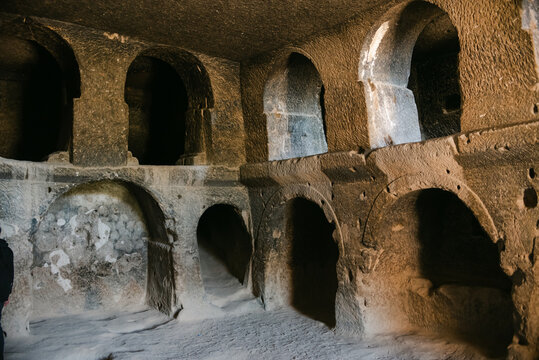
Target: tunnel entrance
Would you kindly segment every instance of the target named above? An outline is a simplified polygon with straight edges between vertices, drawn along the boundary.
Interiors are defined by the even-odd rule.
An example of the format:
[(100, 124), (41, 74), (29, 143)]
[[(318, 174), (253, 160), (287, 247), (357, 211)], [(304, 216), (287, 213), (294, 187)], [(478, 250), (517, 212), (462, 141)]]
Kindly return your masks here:
[(267, 82), (264, 93), (264, 110), (267, 120), (268, 142), (269, 160), (279, 160), (313, 155), (328, 152), (325, 131), (324, 87), (318, 71), (312, 62), (306, 57), (298, 53), (292, 53), (287, 60), (286, 64), (276, 70), (272, 77)]
[(44, 215), (32, 239), (33, 247), (32, 277), (33, 281), (33, 316), (42, 317), (48, 315), (78, 313), (89, 310), (99, 309), (118, 310), (128, 306), (146, 303), (162, 312), (170, 313), (174, 297), (174, 280), (171, 248), (164, 225), (164, 217), (157, 203), (146, 191), (132, 184), (108, 181), (102, 181), (78, 186), (62, 195), (52, 204)]
[(219, 204), (211, 207), (203, 213), (199, 221), (197, 229), (197, 236), (199, 251), (201, 271), (205, 290), (207, 294), (224, 297), (238, 290), (247, 281), (252, 251), (251, 239), (242, 217), (236, 208), (230, 205)]
[(338, 283), (336, 269), (336, 265), (339, 255), (338, 247), (333, 238), (334, 225), (328, 222), (322, 209), (315, 203), (302, 198), (297, 198), (290, 201), (287, 206), (286, 217), (286, 227), (287, 237), (291, 244), (291, 252), (290, 261), (292, 298), (291, 303), (294, 308), (308, 317), (325, 323), (328, 327), (332, 328), (336, 325), (335, 312), (335, 300)]
[(372, 299), (367, 300), (376, 315), (376, 322), (388, 325), (384, 331), (409, 331), (415, 328), (431, 331), (472, 344), (489, 356), (502, 356), (512, 339), (513, 333), (511, 289), (511, 281), (501, 269), (499, 251), (470, 209), (454, 194), (440, 189), (426, 189), (408, 194), (401, 198), (389, 209), (375, 234), (379, 249), (383, 249), (373, 281), (378, 284)]
[[(6, 35), (0, 35), (0, 132), (2, 139), (0, 143), (0, 156), (17, 160), (42, 161), (50, 154), (57, 151), (68, 151), (71, 139), (73, 115), (73, 97), (79, 96), (66, 86), (66, 81), (76, 80), (67, 78), (57, 60), (46, 48), (35, 41)], [(56, 44), (56, 48), (62, 49), (62, 45)], [(78, 67), (72, 71), (78, 74)]]
[(175, 165), (185, 150), (186, 122), (186, 113), (188, 106), (188, 100), (187, 91), (182, 79), (171, 65), (164, 61), (150, 56), (138, 56), (130, 66), (127, 75), (125, 87), (125, 100), (129, 107), (129, 129), (128, 148), (142, 165)]

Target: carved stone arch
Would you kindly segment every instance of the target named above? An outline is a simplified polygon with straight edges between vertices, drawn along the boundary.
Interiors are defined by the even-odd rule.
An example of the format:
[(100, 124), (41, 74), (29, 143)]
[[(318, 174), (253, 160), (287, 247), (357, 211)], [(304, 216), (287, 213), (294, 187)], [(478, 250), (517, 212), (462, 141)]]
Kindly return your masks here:
[[(206, 164), (212, 148), (211, 121), (215, 101), (210, 77), (203, 63), (194, 54), (181, 49), (164, 46), (155, 46), (143, 50), (135, 57), (126, 74), (125, 100), (130, 106), (130, 126), (133, 135), (138, 132), (140, 140), (130, 134), (131, 142), (136, 148), (136, 152), (143, 154), (160, 151), (166, 159), (160, 160), (161, 156), (151, 155), (151, 163), (172, 165), (176, 163), (186, 165)], [(152, 108), (151, 105), (153, 100), (162, 102), (161, 106)], [(165, 114), (152, 116), (152, 112), (167, 110)], [(148, 94), (141, 98), (140, 93), (146, 94), (154, 91), (157, 95)], [(152, 131), (159, 131), (158, 136), (152, 136)], [(145, 146), (147, 137), (150, 145)], [(166, 86), (170, 91), (162, 91)], [(171, 137), (164, 141), (162, 137)], [(175, 98), (167, 99), (172, 94)], [(157, 128), (156, 123), (162, 124)], [(158, 82), (163, 83), (162, 87)]]
[[(335, 263), (330, 261), (333, 273), (335, 271), (336, 290), (332, 301), (339, 301), (339, 289), (341, 285), (341, 270), (344, 251), (341, 227), (334, 210), (323, 194), (310, 186), (298, 184), (288, 186), (273, 193), (267, 201), (257, 229), (255, 242), (256, 246), (255, 253), (253, 286), (255, 295), (262, 296), (263, 300), (268, 308), (279, 307), (288, 304), (295, 307), (299, 304), (296, 300), (294, 287), (283, 279), (295, 279), (294, 271), (290, 266), (289, 261), (294, 261), (293, 248), (295, 242), (287, 232), (289, 224), (293, 219), (288, 219), (290, 207), (300, 205), (297, 201), (310, 208), (318, 210), (325, 219), (328, 225), (332, 227), (331, 242), (335, 248)], [(335, 315), (330, 314), (326, 317), (314, 318), (324, 322), (330, 327), (335, 326)], [(308, 261), (312, 257), (308, 256), (304, 260)], [(324, 295), (320, 298), (332, 298)], [(293, 281), (298, 285), (302, 282)], [(301, 311), (301, 307), (296, 308)]]
[(264, 87), (263, 99), (268, 145), (269, 160), (277, 160), (314, 155), (327, 152), (324, 94), (325, 90), (323, 80), (315, 63), (312, 59), (304, 50), (296, 48), (287, 48), (275, 60)]
[(460, 46), (458, 33), (449, 14), (429, 0), (425, 0), (406, 2), (393, 7), (377, 22), (368, 35), (362, 49), (359, 64), (359, 81), (363, 83), (367, 107), (369, 139), (371, 149), (390, 145), (421, 141), (437, 137), (447, 136), (460, 132), (461, 99), (458, 69)]
[(5, 82), (6, 90), (5, 94), (6, 100), (1, 111), (11, 115), (4, 118), (1, 126), (3, 131), (2, 136), (6, 139), (0, 147), (0, 156), (17, 160), (42, 161), (55, 152), (71, 151), (73, 132), (73, 103), (75, 98), (79, 98), (81, 93), (81, 76), (76, 55), (67, 41), (52, 29), (39, 23), (31, 18), (2, 14), (0, 18), (0, 54), (0, 81)]
[(377, 225), (383, 218), (385, 214), (385, 210), (394, 203), (401, 197), (411, 192), (428, 189), (441, 189), (452, 193), (458, 197), (474, 214), (493, 242), (497, 242), (499, 238), (499, 233), (491, 216), (488, 210), (478, 195), (464, 183), (455, 178), (445, 174), (423, 173), (408, 175), (400, 177), (389, 183), (381, 192), (376, 195), (363, 229), (363, 235), (362, 242), (368, 244), (372, 242), (372, 237)]

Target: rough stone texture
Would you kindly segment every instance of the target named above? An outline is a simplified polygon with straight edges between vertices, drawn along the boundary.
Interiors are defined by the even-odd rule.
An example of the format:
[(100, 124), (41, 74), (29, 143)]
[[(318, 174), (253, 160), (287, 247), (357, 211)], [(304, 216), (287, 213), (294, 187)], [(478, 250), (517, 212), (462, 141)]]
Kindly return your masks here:
[(317, 70), (307, 57), (294, 52), (287, 60), (285, 64), (281, 64), (275, 69), (264, 90), (264, 111), (267, 121), (269, 160), (278, 160), (313, 155), (327, 152), (327, 146), (325, 138), (325, 130), (323, 104), (323, 85)]
[[(367, 49), (378, 29), (387, 21), (397, 21), (406, 1), (389, 1), (381, 6), (374, 6), (346, 24), (308, 40), (291, 43), (289, 47), (242, 61), (242, 96), (246, 130), (249, 135), (246, 144), (248, 162), (267, 161), (267, 136), (264, 125), (266, 121), (263, 113), (262, 92), (275, 63), (280, 62), (294, 51), (307, 54), (319, 72), (325, 88), (325, 99), (328, 151), (367, 149), (377, 145), (370, 140), (369, 115), (368, 83), (356, 81), (361, 79), (361, 59), (367, 55)], [(459, 35), (460, 48), (459, 59), (459, 80), (462, 97), (461, 131), (466, 131), (533, 121), (538, 117), (533, 110), (538, 99), (535, 85), (537, 81), (531, 37), (521, 29), (520, 4), (510, 1), (487, 0), (483, 1), (448, 1), (440, 0), (432, 2), (448, 14)], [(395, 55), (394, 51), (380, 52), (379, 58), (389, 64)], [(388, 43), (396, 46), (394, 38), (388, 38)], [(403, 120), (409, 119), (409, 115), (402, 115)], [(388, 102), (393, 93), (389, 93)]]
[[(288, 200), (299, 197), (311, 200), (323, 209), (327, 219), (335, 223), (333, 237), (339, 246), (337, 269), (339, 285), (336, 297), (337, 331), (371, 336), (380, 331), (381, 324), (409, 329), (414, 315), (405, 312), (403, 316), (385, 317), (386, 311), (378, 310), (377, 301), (382, 291), (379, 286), (389, 281), (383, 270), (392, 256), (412, 256), (420, 243), (414, 235), (412, 243), (400, 241), (398, 251), (379, 244), (381, 236), (378, 229), (400, 232), (413, 231), (414, 206), (400, 214), (405, 222), (395, 225), (392, 216), (386, 217), (392, 205), (412, 192), (423, 189), (441, 189), (454, 194), (473, 214), (499, 252), (501, 269), (512, 280), (511, 295), (514, 307), (514, 335), (509, 354), (518, 358), (532, 358), (537, 352), (537, 303), (533, 298), (537, 284), (535, 253), (536, 224), (539, 215), (537, 206), (525, 206), (524, 192), (531, 187), (537, 193), (535, 167), (538, 151), (536, 144), (539, 128), (534, 124), (431, 140), (427, 142), (382, 148), (371, 152), (366, 157), (356, 152), (339, 153), (261, 164), (245, 165), (242, 169), (242, 181), (250, 188), (251, 206), (255, 231), (254, 288), (270, 308), (290, 303), (289, 293), (293, 289), (284, 281), (286, 268), (274, 265), (284, 255), (281, 244), (286, 238), (284, 207)], [(399, 284), (409, 284), (417, 296), (434, 301), (435, 310), (425, 306), (425, 313), (419, 316), (423, 324), (412, 325), (448, 333), (454, 324), (436, 325), (434, 314), (447, 314), (449, 310), (432, 285), (424, 276), (410, 275), (394, 270)], [(485, 304), (481, 309), (498, 306), (494, 297), (487, 292), (481, 295), (480, 288), (471, 286), (469, 291), (476, 291), (475, 299)], [(474, 312), (466, 299), (458, 311), (467, 308), (470, 316), (479, 317), (486, 315)], [(460, 290), (448, 288), (443, 296), (458, 299)], [(473, 329), (461, 323), (461, 337)], [(397, 296), (405, 308), (414, 303)], [(414, 263), (410, 260), (398, 260), (398, 264)], [(381, 276), (381, 280), (371, 280), (374, 276)], [(502, 325), (501, 331), (511, 331)]]
[[(163, 2), (163, 6), (73, 3), (57, 0), (46, 5), (7, 0), (0, 5), (0, 10), (51, 17), (58, 20), (0, 15), (2, 34), (40, 43), (70, 75), (74, 103), (72, 147), (50, 155), (45, 163), (0, 159), (0, 224), (16, 256), (15, 292), (4, 317), (8, 332), (27, 333), (29, 316), (42, 313), (31, 292), (43, 282), (51, 283), (51, 299), (64, 278), (76, 284), (76, 251), (84, 252), (82, 263), (107, 265), (106, 258), (148, 253), (146, 281), (140, 269), (115, 273), (90, 269), (114, 283), (114, 291), (125, 289), (128, 279), (135, 282), (132, 292), (138, 300), (145, 291), (147, 303), (172, 316), (206, 303), (196, 235), (200, 217), (214, 204), (229, 204), (240, 212), (251, 235), (253, 253), (245, 285), (270, 309), (291, 306), (335, 328), (338, 334), (368, 339), (387, 332), (425, 331), (470, 342), (489, 355), (532, 360), (539, 355), (539, 228), (538, 183), (537, 6), (533, 1), (468, 0), (324, 2), (287, 2), (287, 11), (257, 2), (224, 8), (223, 3)], [(129, 116), (124, 94), (127, 70), (139, 54), (167, 62), (182, 78), (189, 96), (184, 153), (176, 166), (142, 166), (128, 150)], [(268, 124), (268, 113), (281, 108), (285, 87), (275, 86), (275, 103), (263, 96), (293, 52), (308, 58), (319, 76), (309, 98), (321, 109), (328, 153), (276, 161), (269, 144), (286, 144), (282, 123)], [(441, 36), (436, 27), (454, 32), (450, 25), (427, 25), (432, 18), (451, 22), (458, 35), (458, 66), (441, 61), (439, 81), (452, 90), (429, 84), (422, 91), (441, 99), (459, 89), (461, 106), (442, 127), (438, 118), (427, 126), (417, 120), (439, 107), (439, 99), (422, 109), (425, 98), (408, 89), (411, 72), (415, 83), (425, 80), (411, 69), (415, 49), (426, 57)], [(87, 212), (69, 194), (107, 182), (97, 196), (110, 206), (110, 186), (128, 205), (122, 207), (129, 223), (143, 214), (146, 230), (138, 232), (125, 248), (110, 240), (100, 248), (99, 223), (121, 228), (108, 209), (102, 217)], [(328, 298), (315, 304), (297, 298), (298, 278), (315, 268), (328, 285), (319, 291)], [(62, 240), (79, 242), (78, 226), (58, 225), (76, 210), (89, 235), (85, 246), (63, 246)], [(88, 287), (78, 286), (71, 308), (81, 309)], [(285, 156), (314, 154), (311, 141)], [(316, 294), (310, 282), (301, 282), (302, 294)], [(66, 43), (78, 63), (76, 70), (66, 54)], [(320, 226), (314, 235), (309, 232), (309, 220)], [(301, 114), (308, 103), (303, 98), (296, 104)], [(318, 237), (311, 250), (300, 244)], [(91, 299), (88, 304), (108, 307), (108, 303)], [(294, 207), (305, 200), (310, 205)]]
[[(135, 198), (145, 214), (145, 223), (158, 228), (155, 232), (149, 229), (150, 241), (144, 241), (144, 233), (130, 242), (133, 249), (109, 249), (111, 258), (117, 255), (120, 262), (124, 253), (143, 255), (145, 251), (133, 251), (143, 242), (148, 249), (148, 259), (144, 260), (141, 255), (139, 261), (155, 265), (150, 267), (146, 276), (151, 277), (152, 270), (164, 285), (151, 289), (151, 281), (146, 287), (144, 278), (145, 270), (139, 269), (123, 278), (116, 273), (101, 281), (114, 283), (114, 290), (118, 292), (128, 278), (137, 279), (133, 289), (125, 291), (133, 293), (133, 301), (145, 300), (138, 295), (146, 293), (146, 302), (171, 315), (183, 308), (199, 304), (204, 294), (198, 259), (196, 231), (198, 220), (207, 208), (215, 204), (230, 204), (239, 209), (249, 209), (247, 192), (238, 182), (238, 172), (227, 168), (195, 166), (189, 167), (149, 167), (85, 168), (57, 164), (21, 162), (2, 159), (0, 167), (0, 212), (0, 225), (7, 240), (14, 251), (16, 274), (12, 305), (4, 311), (3, 324), (13, 334), (28, 332), (28, 316), (41, 316), (37, 310), (32, 314), (33, 302), (32, 290), (44, 281), (40, 277), (50, 247), (51, 252), (63, 250), (69, 257), (72, 264), (77, 259), (69, 251), (82, 250), (83, 245), (64, 249), (61, 237), (57, 237), (54, 249), (51, 242), (42, 253), (37, 245), (48, 244), (45, 230), (51, 222), (51, 216), (66, 199), (65, 193), (71, 190), (76, 194), (81, 185), (89, 186), (97, 198), (104, 200), (110, 196), (107, 187), (117, 188), (123, 186), (123, 190), (114, 192), (117, 197), (123, 194), (129, 199)], [(99, 234), (99, 219), (92, 219), (81, 235), (89, 233), (89, 243), (85, 244), (83, 263), (94, 259), (106, 267), (101, 275), (110, 274), (104, 251), (114, 243), (110, 239), (103, 249), (95, 250)], [(75, 287), (78, 276), (75, 272), (85, 267), (71, 265), (60, 269), (59, 274)], [(54, 292), (64, 292), (57, 286), (59, 277), (52, 273), (48, 267), (45, 278), (52, 283), (49, 297), (54, 298)], [(71, 310), (84, 308), (84, 297), (79, 301), (74, 298), (65, 302), (71, 302)], [(103, 189), (90, 184), (104, 180), (118, 185), (108, 185)], [(117, 305), (112, 301), (103, 301), (101, 307)], [(64, 213), (70, 212), (69, 207), (61, 207)], [(97, 295), (106, 298), (107, 292), (103, 291)], [(79, 240), (78, 236), (67, 236), (72, 240)], [(100, 222), (111, 226), (104, 217)], [(97, 215), (83, 214), (85, 218)], [(172, 298), (167, 300), (167, 290)], [(101, 274), (92, 272), (91, 277)], [(141, 190), (147, 195), (141, 197)], [(110, 200), (109, 207), (115, 202)], [(151, 206), (158, 206), (159, 211)], [(52, 260), (57, 262), (56, 255)]]
[[(24, 29), (44, 28), (62, 37), (71, 49), (78, 62), (77, 73), (80, 67), (80, 98), (75, 99), (73, 110), (72, 141), (72, 164), (84, 166), (112, 166), (125, 165), (127, 161), (128, 121), (128, 106), (123, 98), (127, 71), (131, 63), (140, 53), (161, 58), (165, 61), (169, 61), (187, 85), (191, 111), (188, 111), (187, 132), (193, 137), (187, 140), (188, 152), (204, 153), (202, 164), (218, 164), (236, 166), (243, 162), (244, 154), (243, 136), (237, 136), (243, 133), (243, 128), (239, 90), (238, 65), (232, 62), (201, 55), (189, 53), (182, 49), (165, 47), (132, 39), (128, 36), (95, 30), (51, 20), (39, 19), (32, 20), (36, 25), (18, 16), (2, 14), (3, 27), (12, 27), (13, 23)], [(27, 33), (10, 30), (20, 37), (32, 39)], [(206, 91), (199, 86), (200, 82), (204, 82)], [(59, 56), (65, 62), (65, 57), (60, 52)], [(43, 43), (39, 37), (35, 41)], [(192, 132), (193, 126), (199, 130)], [(198, 163), (194, 160), (186, 163)], [(183, 58), (172, 54), (180, 54)]]

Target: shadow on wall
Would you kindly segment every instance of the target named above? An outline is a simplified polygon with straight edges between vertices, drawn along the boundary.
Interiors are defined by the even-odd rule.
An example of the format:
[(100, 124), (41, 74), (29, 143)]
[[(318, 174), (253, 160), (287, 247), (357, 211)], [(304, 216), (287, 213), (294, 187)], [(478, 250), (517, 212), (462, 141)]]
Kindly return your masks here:
[(455, 194), (438, 189), (429, 189), (410, 193), (401, 198), (389, 209), (375, 234), (378, 248), (383, 250), (378, 267), (371, 280), (380, 286), (372, 291), (372, 303), (370, 311), (374, 318), (371, 326), (379, 331), (408, 331), (415, 328), (431, 331), (472, 344), (489, 356), (503, 356), (513, 337), (513, 307), (510, 293), (511, 281), (501, 269), (499, 251), (472, 213)]
[(328, 222), (322, 209), (311, 201), (301, 198), (297, 198), (290, 201), (287, 205), (286, 223), (287, 239), (291, 244), (291, 250), (289, 267), (291, 271), (292, 306), (300, 312), (311, 318), (325, 323), (328, 327), (332, 328), (336, 326), (335, 311), (335, 300), (338, 283), (336, 269), (336, 265), (339, 255), (338, 247), (333, 238), (334, 225)]
[(264, 110), (267, 121), (268, 143), (269, 160), (277, 160), (314, 155), (327, 152), (327, 145), (325, 133), (325, 127), (323, 97), (323, 83), (317, 70), (311, 61), (306, 57), (298, 53), (292, 53), (284, 64), (280, 65), (267, 82), (264, 92)]
[[(226, 270), (242, 284), (246, 281), (249, 273), (249, 267), (252, 251), (251, 238), (244, 223), (243, 219), (237, 209), (231, 205), (219, 204), (208, 208), (201, 217), (197, 229), (197, 234), (198, 246), (206, 253), (217, 259)], [(202, 272), (203, 280), (208, 282), (208, 278), (213, 269), (208, 268), (209, 264), (208, 260), (201, 257)]]
[(166, 313), (170, 311), (174, 294), (172, 258), (164, 224), (164, 218), (156, 202), (143, 190), (131, 184), (104, 181), (79, 186), (62, 195), (51, 205), (39, 224), (37, 230), (32, 239), (34, 259), (32, 267), (33, 289), (33, 317), (55, 314), (75, 313), (95, 309), (117, 309), (145, 302)]
[[(2, 22), (0, 29), (0, 133), (2, 140), (0, 144), (0, 156), (18, 160), (41, 161), (46, 159), (48, 155), (57, 151), (68, 151), (71, 144), (73, 115), (73, 97), (80, 97), (80, 86), (79, 69), (72, 51), (65, 41), (51, 31), (25, 24)], [(37, 40), (43, 40), (42, 44)]]
[(414, 1), (404, 6), (400, 6), (391, 10), (382, 23), (371, 35), (363, 49), (359, 70), (359, 78), (364, 84), (369, 120), (369, 134), (371, 147), (375, 148), (389, 145), (420, 141), (454, 134), (460, 132), (461, 101), (458, 66), (458, 60), (460, 48), (458, 34), (447, 13), (436, 6), (424, 1)]

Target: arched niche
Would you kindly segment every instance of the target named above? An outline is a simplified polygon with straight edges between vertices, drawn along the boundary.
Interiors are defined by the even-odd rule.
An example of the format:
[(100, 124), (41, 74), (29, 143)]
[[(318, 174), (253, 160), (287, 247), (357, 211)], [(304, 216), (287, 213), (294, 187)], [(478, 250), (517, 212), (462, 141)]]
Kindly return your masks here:
[(457, 31), (447, 13), (436, 6), (424, 1), (414, 1), (408, 4), (394, 8), (372, 32), (363, 48), (359, 69), (359, 80), (363, 82), (367, 104), (369, 137), (372, 148), (425, 140), (449, 135), (460, 132), (461, 96), (458, 68), (458, 58), (460, 49)]
[(503, 356), (513, 337), (513, 305), (511, 297), (511, 280), (500, 267), (500, 250), (484, 229), (472, 211), (452, 192), (435, 188), (428, 188), (407, 193), (387, 205), (378, 221), (369, 227), (369, 245), (378, 256), (365, 278), (362, 288), (365, 298), (365, 331), (371, 335), (386, 333), (418, 331), (435, 333), (452, 341), (461, 341), (471, 344), (488, 356)]
[(234, 206), (225, 204), (216, 204), (207, 209), (200, 218), (197, 228), (197, 239), (202, 278), (206, 294), (221, 297), (238, 290), (241, 285), (246, 285), (248, 279), (252, 253), (253, 252), (251, 238), (240, 212)]
[(175, 290), (171, 242), (164, 224), (164, 216), (158, 204), (150, 194), (140, 187), (130, 183), (107, 181), (100, 181), (74, 187), (57, 198), (43, 215), (31, 239), (33, 246), (32, 283), (33, 291), (33, 317), (58, 314), (75, 313), (96, 309), (118, 310), (131, 305), (147, 304), (165, 313), (170, 313), (174, 304)]
[(267, 121), (268, 145), (269, 160), (278, 160), (313, 155), (328, 152), (325, 131), (324, 108), (323, 99), (324, 87), (318, 71), (312, 62), (306, 56), (293, 52), (284, 63), (278, 65), (267, 82), (264, 91), (264, 111)]
[(331, 328), (336, 327), (336, 318), (335, 307), (338, 287), (337, 268), (337, 262), (339, 258), (339, 245), (334, 235), (336, 225), (334, 221), (328, 221), (325, 211), (315, 202), (296, 195), (272, 208), (271, 221), (272, 227), (267, 228), (268, 236), (272, 236), (274, 241), (263, 258), (264, 264), (260, 270), (264, 273), (263, 285), (258, 282), (257, 286), (263, 286), (262, 295), (266, 306), (273, 309), (283, 306), (289, 306), (305, 316), (323, 323)]
[(2, 140), (0, 144), (0, 156), (18, 160), (43, 161), (51, 154), (59, 151), (67, 151), (71, 148), (73, 115), (73, 98), (80, 98), (80, 72), (74, 53), (65, 40), (51, 30), (29, 20), (13, 19), (0, 21), (0, 133)]
[(211, 146), (210, 128), (211, 112), (214, 102), (209, 76), (201, 62), (191, 54), (181, 50), (160, 47), (144, 50), (134, 60), (127, 71), (125, 89), (125, 100), (129, 107), (129, 129), (128, 148), (142, 165), (204, 164), (208, 162), (207, 153)]

